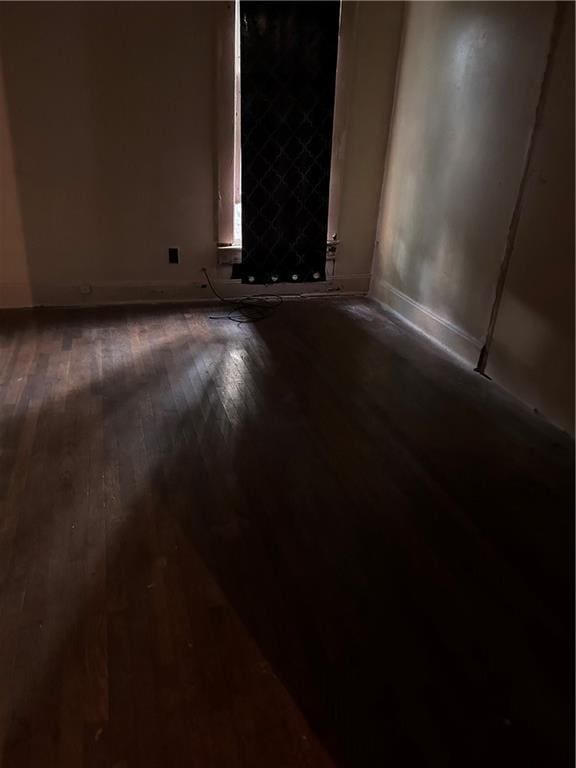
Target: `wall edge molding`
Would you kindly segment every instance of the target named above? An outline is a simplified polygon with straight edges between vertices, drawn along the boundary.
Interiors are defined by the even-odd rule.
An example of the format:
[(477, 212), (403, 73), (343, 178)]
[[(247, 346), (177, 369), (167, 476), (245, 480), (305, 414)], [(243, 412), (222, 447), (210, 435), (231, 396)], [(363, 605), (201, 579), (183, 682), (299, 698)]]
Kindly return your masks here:
[[(150, 281), (146, 282), (120, 281), (96, 283), (90, 284), (90, 292), (82, 295), (79, 284), (67, 284), (29, 287), (25, 284), (0, 284), (0, 309), (27, 308), (46, 306), (76, 307), (81, 306), (102, 306), (118, 304), (185, 303), (207, 304), (217, 301), (205, 281)], [(369, 288), (370, 274), (338, 276), (321, 283), (276, 285), (273, 292), (266, 286), (249, 286), (235, 280), (214, 278), (213, 283), (220, 294), (227, 299), (240, 299), (251, 295), (276, 293), (286, 298), (367, 295)]]
[(482, 341), (475, 338), (451, 322), (445, 319), (382, 279), (377, 279), (370, 289), (369, 296), (386, 309), (390, 311), (440, 347), (459, 358), (467, 365), (476, 366), (482, 346)]

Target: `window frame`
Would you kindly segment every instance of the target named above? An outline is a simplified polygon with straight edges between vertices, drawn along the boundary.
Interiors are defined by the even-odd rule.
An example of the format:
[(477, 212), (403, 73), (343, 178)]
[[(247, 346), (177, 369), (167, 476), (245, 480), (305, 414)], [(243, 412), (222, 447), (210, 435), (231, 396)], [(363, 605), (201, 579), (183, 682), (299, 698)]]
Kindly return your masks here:
[[(216, 77), (215, 102), (216, 140), (215, 167), (217, 209), (216, 214), (216, 236), (219, 264), (241, 263), (242, 247), (236, 222), (241, 201), (240, 177), (241, 173), (240, 138), (241, 133), (240, 116), (239, 30), (239, 0), (214, 4), (216, 45)], [(341, 201), (346, 149), (347, 129), (350, 114), (353, 66), (359, 1), (341, 0), (332, 144), (327, 236), (327, 261), (332, 263), (333, 274), (339, 238), (338, 234), (341, 211)]]

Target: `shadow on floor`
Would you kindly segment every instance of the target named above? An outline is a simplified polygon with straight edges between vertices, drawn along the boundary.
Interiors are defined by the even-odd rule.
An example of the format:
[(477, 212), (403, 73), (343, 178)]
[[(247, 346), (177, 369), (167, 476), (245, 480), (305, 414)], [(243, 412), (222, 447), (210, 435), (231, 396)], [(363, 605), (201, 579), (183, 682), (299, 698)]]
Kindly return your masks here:
[[(570, 625), (571, 441), (362, 301), (286, 304), (274, 318), (252, 327), (210, 322), (207, 311), (122, 309), (111, 313), (37, 314), (24, 321), (43, 345), (62, 350), (62, 363), (48, 359), (28, 379), (21, 404), (4, 413), (7, 531), (14, 555), (2, 573), (5, 614), (13, 625), (14, 672), (5, 751), (5, 766), (29, 763), (40, 753), (48, 764), (125, 765), (223, 765), (454, 766), (567, 765), (570, 757)], [(281, 682), (326, 750), (300, 751), (278, 732), (301, 727), (281, 705), (269, 676)], [(85, 367), (84, 385), (54, 399), (49, 395), (75, 363)], [(256, 674), (260, 658), (271, 675)]]

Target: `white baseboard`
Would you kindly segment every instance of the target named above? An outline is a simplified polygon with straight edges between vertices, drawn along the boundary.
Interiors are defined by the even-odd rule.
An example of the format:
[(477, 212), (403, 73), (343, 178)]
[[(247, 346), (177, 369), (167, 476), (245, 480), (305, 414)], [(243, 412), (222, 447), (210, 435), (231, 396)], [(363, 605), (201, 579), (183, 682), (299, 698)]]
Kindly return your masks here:
[(386, 309), (391, 311), (434, 342), (458, 357), (468, 365), (476, 366), (483, 343), (449, 321), (439, 316), (428, 308), (417, 302), (385, 281), (380, 279), (372, 285), (369, 295)]
[[(200, 303), (213, 302), (215, 298), (206, 280), (190, 282), (123, 282), (95, 283), (84, 286), (84, 293), (79, 285), (35, 285), (31, 291), (28, 286), (20, 286), (18, 290), (13, 286), (0, 286), (0, 308), (20, 308), (38, 306), (97, 306), (117, 304), (162, 303), (174, 303), (183, 302)], [(296, 296), (364, 295), (369, 291), (370, 275), (339, 276), (320, 283), (281, 284), (274, 286), (251, 286), (235, 280), (217, 278), (212, 280), (217, 291), (225, 298), (241, 298), (257, 294), (277, 294), (287, 297)]]

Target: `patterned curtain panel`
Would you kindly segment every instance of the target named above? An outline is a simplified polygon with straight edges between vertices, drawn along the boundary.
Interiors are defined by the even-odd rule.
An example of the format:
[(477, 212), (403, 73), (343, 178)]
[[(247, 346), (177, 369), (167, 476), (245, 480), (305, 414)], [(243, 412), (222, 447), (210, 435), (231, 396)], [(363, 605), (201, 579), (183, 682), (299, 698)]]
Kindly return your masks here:
[(244, 282), (259, 283), (318, 281), (325, 280), (326, 245), (330, 167), (340, 2), (255, 2), (240, 0), (242, 197), (242, 261), (235, 272)]

